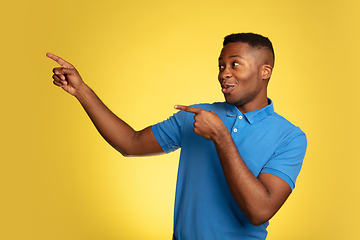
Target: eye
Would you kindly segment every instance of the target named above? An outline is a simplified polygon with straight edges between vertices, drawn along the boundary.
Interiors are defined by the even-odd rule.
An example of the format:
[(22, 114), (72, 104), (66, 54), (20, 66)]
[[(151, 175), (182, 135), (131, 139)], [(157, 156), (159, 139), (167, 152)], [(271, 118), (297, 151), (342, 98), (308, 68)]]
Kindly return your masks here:
[(240, 65), (238, 62), (233, 62), (232, 66), (233, 64), (233, 67)]
[(219, 69), (224, 69), (226, 67), (224, 66), (219, 64)]

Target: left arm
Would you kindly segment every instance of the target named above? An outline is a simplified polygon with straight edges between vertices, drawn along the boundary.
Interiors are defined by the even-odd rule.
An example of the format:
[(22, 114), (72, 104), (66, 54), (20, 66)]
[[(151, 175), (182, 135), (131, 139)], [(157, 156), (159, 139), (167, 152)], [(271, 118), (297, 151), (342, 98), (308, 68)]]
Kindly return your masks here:
[(281, 207), (291, 193), (291, 188), (284, 180), (274, 175), (267, 173), (262, 173), (256, 178), (246, 165), (237, 149), (229, 132), (219, 117), (212, 111), (209, 112), (202, 109), (178, 105), (174, 108), (195, 114), (194, 132), (200, 136), (212, 140), (216, 148), (225, 177), (230, 190), (237, 204), (242, 211), (253, 225), (260, 225), (268, 221)]

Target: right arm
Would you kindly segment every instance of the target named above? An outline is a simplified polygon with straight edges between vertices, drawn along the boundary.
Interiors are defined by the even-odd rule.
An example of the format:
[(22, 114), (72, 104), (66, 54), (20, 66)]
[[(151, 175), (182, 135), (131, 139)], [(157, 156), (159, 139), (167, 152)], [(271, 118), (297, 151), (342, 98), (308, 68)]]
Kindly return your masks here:
[(75, 67), (69, 63), (54, 54), (48, 53), (47, 56), (61, 65), (62, 67), (54, 68), (53, 83), (57, 86), (62, 87), (67, 92), (77, 98), (85, 110), (99, 132), (107, 142), (123, 155), (126, 156), (140, 156), (164, 153), (161, 147), (156, 140), (152, 132), (151, 126), (140, 131), (136, 131), (126, 123), (109, 110), (106, 106), (91, 89), (84, 83)]

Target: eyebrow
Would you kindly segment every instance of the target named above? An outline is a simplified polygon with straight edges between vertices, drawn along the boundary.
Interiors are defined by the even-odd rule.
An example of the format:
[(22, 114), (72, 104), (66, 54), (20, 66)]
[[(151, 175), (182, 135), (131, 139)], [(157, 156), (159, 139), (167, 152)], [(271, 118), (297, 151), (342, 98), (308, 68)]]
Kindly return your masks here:
[[(245, 59), (240, 55), (233, 55), (229, 56), (229, 58), (238, 58)], [(224, 58), (220, 57), (219, 58), (218, 60), (222, 60)]]

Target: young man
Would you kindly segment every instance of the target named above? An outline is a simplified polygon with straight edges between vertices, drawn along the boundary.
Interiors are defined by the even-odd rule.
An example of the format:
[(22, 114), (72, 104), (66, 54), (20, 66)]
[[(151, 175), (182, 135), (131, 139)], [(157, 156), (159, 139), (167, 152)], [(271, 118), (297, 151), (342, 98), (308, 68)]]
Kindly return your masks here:
[(83, 81), (74, 66), (59, 57), (49, 53), (46, 55), (62, 66), (54, 69), (54, 83), (78, 99), (101, 134), (114, 148), (124, 155), (150, 155), (169, 152), (181, 148), (176, 192), (174, 218), (174, 239), (181, 240), (222, 239), (229, 240), (266, 239), (268, 220), (277, 212), (292, 191), (301, 168), (307, 145), (305, 134), (298, 128), (274, 112), (272, 101), (267, 96), (267, 87), (274, 65), (274, 51), (269, 39), (257, 34), (249, 33), (231, 34), (225, 38), (219, 61), (219, 73), (218, 77), (226, 102), (189, 106), (175, 105), (179, 111), (167, 120), (136, 132), (128, 125), (112, 113)]

